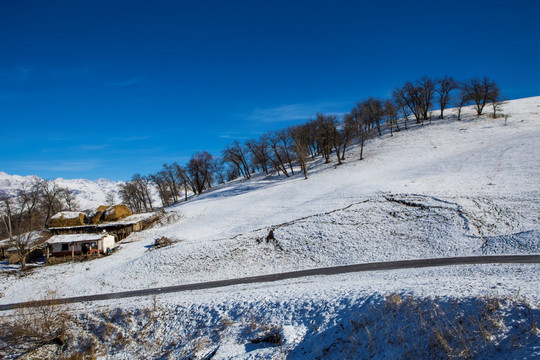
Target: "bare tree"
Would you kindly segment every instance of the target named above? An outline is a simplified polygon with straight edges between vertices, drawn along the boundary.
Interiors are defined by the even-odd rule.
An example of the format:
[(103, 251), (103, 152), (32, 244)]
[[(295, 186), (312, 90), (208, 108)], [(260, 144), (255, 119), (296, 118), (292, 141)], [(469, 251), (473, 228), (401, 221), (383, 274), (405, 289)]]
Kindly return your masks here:
[(142, 204), (143, 204), (145, 211), (154, 211), (152, 200), (151, 193), (151, 185), (152, 183), (149, 177), (145, 176), (144, 177), (139, 174), (134, 174), (131, 180), (136, 186), (138, 191), (138, 195)]
[(188, 173), (186, 169), (175, 162), (175, 163), (171, 164), (174, 169), (174, 175), (177, 180), (177, 181), (181, 183), (184, 190), (184, 201), (188, 201), (188, 189), (190, 185), (190, 181)]
[(226, 170), (224, 162), (222, 158), (214, 158), (211, 163), (211, 171), (215, 178), (217, 183), (220, 184), (225, 184)]
[(402, 105), (406, 105), (414, 115), (418, 124), (428, 119), (428, 115), (432, 107), (432, 102), (436, 87), (436, 82), (428, 77), (424, 76), (415, 82), (406, 82), (403, 87), (395, 89), (393, 92), (393, 97), (396, 102)]
[(393, 97), (395, 101), (406, 106), (411, 111), (415, 118), (418, 125), (422, 118), (421, 95), (421, 90), (411, 82), (406, 82), (402, 88), (396, 88), (393, 92)]
[(463, 89), (466, 93), (468, 98), (474, 103), (475, 108), (478, 117), (482, 115), (485, 105), (490, 102), (498, 100), (500, 96), (500, 90), (497, 84), (493, 81), (486, 77), (481, 79), (473, 78), (464, 83)]
[(278, 145), (281, 153), (284, 157), (289, 166), (290, 171), (293, 176), (295, 175), (294, 171), (293, 162), (294, 157), (293, 153), (292, 144), (292, 140), (289, 135), (287, 129), (283, 129), (275, 132), (278, 140)]
[[(337, 115), (331, 114), (325, 114), (317, 113), (315, 122), (316, 126), (318, 147), (321, 151), (325, 159), (326, 163), (330, 162), (330, 157), (333, 150), (336, 154), (338, 165), (342, 164), (342, 156), (341, 151), (348, 139), (347, 136), (348, 134), (343, 131), (342, 125), (339, 121)], [(309, 142), (308, 138), (306, 138), (306, 144)]]
[(139, 194), (139, 190), (137, 186), (134, 182), (130, 181), (120, 185), (120, 196), (123, 202), (127, 204), (130, 209), (135, 213), (139, 213), (143, 212), (144, 207), (141, 198)]
[(439, 95), (440, 113), (439, 119), (444, 119), (444, 111), (450, 102), (450, 95), (452, 91), (459, 88), (459, 83), (453, 77), (449, 76), (445, 76), (444, 78), (437, 80), (438, 87), (436, 90)]
[(291, 176), (287, 170), (286, 165), (286, 158), (285, 149), (281, 145), (281, 140), (279, 135), (275, 132), (263, 135), (264, 142), (266, 141), (270, 150), (271, 154), (271, 162), (274, 168), (278, 173), (281, 172), (287, 177)]
[(162, 207), (167, 207), (170, 205), (172, 198), (172, 193), (169, 188), (169, 185), (167, 181), (166, 174), (164, 171), (159, 171), (158, 173), (149, 175), (149, 179), (155, 184), (158, 190), (158, 193), (162, 203)]
[(152, 181), (150, 176), (146, 176), (144, 177), (139, 174), (134, 174), (129, 182), (121, 185), (120, 194), (122, 199), (130, 208), (133, 212), (137, 213), (153, 211), (153, 204), (151, 195)]
[(502, 110), (502, 106), (507, 103), (507, 102), (498, 96), (494, 98), (491, 103), (493, 110), (493, 118), (497, 118), (497, 111), (498, 111)]
[(24, 228), (32, 230), (35, 230), (40, 227), (40, 220), (38, 219), (40, 216), (38, 209), (40, 205), (41, 198), (40, 181), (35, 181), (29, 186), (24, 185), (18, 192), (17, 197), (19, 209), (19, 216), (17, 222), (18, 228)]
[(225, 147), (222, 152), (223, 160), (232, 164), (237, 168), (238, 172), (244, 176), (247, 180), (251, 177), (250, 168), (248, 160), (248, 149), (241, 145), (238, 141), (234, 141), (233, 144), (229, 145)]
[[(392, 98), (397, 108), (401, 113), (402, 117), (403, 117), (405, 130), (409, 129), (408, 128), (408, 120), (409, 111), (407, 110), (407, 106), (404, 100), (401, 98), (394, 95)], [(396, 121), (397, 125), (398, 121)]]
[(241, 175), (236, 167), (232, 167), (230, 166), (226, 168), (226, 172), (225, 175), (226, 181), (231, 181), (236, 179), (240, 177)]
[(333, 122), (333, 135), (332, 137), (334, 150), (338, 161), (338, 165), (342, 165), (344, 158), (344, 150), (348, 141), (348, 134), (345, 129), (342, 123), (341, 123), (336, 115), (332, 115), (333, 119), (332, 124)]
[(341, 122), (340, 121), (340, 126), (339, 130), (342, 143), (342, 147), (341, 160), (344, 161), (345, 159), (345, 153), (347, 146), (351, 140), (354, 136), (354, 128), (344, 120), (347, 115), (344, 115)]
[(5, 228), (5, 231), (11, 243), (14, 241), (13, 230), (12, 201), (9, 195), (5, 193), (1, 193), (0, 195), (1, 207), (2, 205), (0, 215)]
[(382, 134), (380, 125), (383, 119), (385, 113), (383, 104), (381, 100), (376, 98), (369, 98), (362, 101), (359, 106), (360, 116), (363, 120), (365, 126), (370, 130), (376, 127), (380, 137)]
[(41, 199), (40, 203), (44, 210), (46, 215), (45, 219), (45, 223), (47, 223), (52, 215), (62, 210), (61, 198), (62, 194), (67, 190), (57, 185), (55, 181), (41, 180), (39, 184)]
[(433, 97), (436, 90), (436, 82), (432, 79), (425, 75), (416, 82), (417, 87), (420, 91), (420, 106), (422, 113), (422, 120), (428, 120), (428, 114), (432, 108), (433, 103), (432, 102)]
[(332, 150), (333, 146), (334, 128), (334, 117), (320, 113), (317, 113), (315, 118), (316, 128), (316, 139), (318, 147), (322, 154), (325, 160), (325, 163), (329, 163)]
[(458, 111), (457, 120), (458, 121), (462, 120), (461, 119), (461, 114), (463, 106), (465, 106), (470, 100), (468, 93), (464, 87), (463, 85), (460, 89), (459, 94), (456, 96), (455, 101), (455, 105)]
[(253, 166), (260, 166), (262, 170), (267, 174), (269, 173), (269, 165), (271, 161), (267, 142), (262, 139), (257, 140), (251, 139), (246, 142), (246, 146), (251, 153)]
[(112, 191), (111, 191), (106, 194), (106, 204), (109, 205), (115, 205), (116, 201), (116, 196), (114, 192)]
[(400, 131), (399, 126), (397, 122), (397, 109), (395, 105), (390, 99), (386, 99), (384, 103), (384, 111), (386, 118), (386, 123), (388, 127), (390, 130), (391, 136), (393, 136), (393, 125), (395, 124), (397, 128), (398, 129), (395, 130)]
[(192, 189), (195, 194), (200, 195), (205, 190), (212, 187), (211, 186), (213, 179), (211, 169), (211, 165), (213, 157), (210, 153), (205, 151), (201, 152), (198, 152), (194, 154), (187, 165), (187, 171)]
[(303, 125), (298, 125), (292, 127), (288, 129), (291, 138), (293, 142), (293, 148), (296, 155), (296, 160), (300, 166), (306, 180), (308, 179), (307, 174), (308, 170), (307, 165), (309, 154), (309, 148), (308, 141), (309, 138), (307, 126)]
[(180, 188), (178, 179), (175, 175), (175, 164), (171, 165), (167, 164), (163, 164), (163, 174), (164, 178), (167, 183), (171, 193), (172, 198), (174, 203), (177, 203), (179, 199), (180, 193)]
[(32, 243), (32, 232), (24, 232), (15, 236), (13, 242), (13, 244), (16, 250), (18, 259), (21, 263), (21, 270), (26, 270), (27, 266), (26, 263), (26, 259), (28, 255), (32, 249), (31, 247)]
[(305, 126), (308, 146), (308, 150), (312, 159), (315, 160), (315, 156), (323, 154), (318, 140), (318, 125), (316, 119), (310, 119), (303, 125)]
[(78, 210), (79, 209), (79, 205), (76, 199), (74, 190), (66, 189), (68, 188), (63, 188), (60, 194), (60, 195), (64, 201), (67, 210), (72, 211)]
[(363, 102), (358, 102), (348, 115), (344, 118), (345, 126), (350, 127), (354, 132), (359, 139), (360, 151), (360, 160), (363, 160), (363, 153), (365, 140), (367, 140), (371, 134), (373, 128), (371, 124), (372, 124), (369, 118), (369, 107), (365, 105), (367, 100), (361, 101)]

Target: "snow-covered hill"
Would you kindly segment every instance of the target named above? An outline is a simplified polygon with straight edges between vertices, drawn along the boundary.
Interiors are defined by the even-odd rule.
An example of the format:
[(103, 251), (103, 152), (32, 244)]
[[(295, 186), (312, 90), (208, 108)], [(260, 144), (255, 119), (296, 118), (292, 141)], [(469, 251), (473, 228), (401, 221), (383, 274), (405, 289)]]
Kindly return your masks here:
[[(318, 160), (310, 164), (309, 179), (258, 175), (250, 180), (238, 180), (225, 184), (189, 201), (168, 209), (166, 217), (153, 228), (129, 236), (115, 255), (87, 262), (41, 267), (21, 277), (0, 277), (1, 303), (35, 299), (47, 288), (60, 297), (174, 285), (319, 267), (376, 261), (486, 254), (540, 253), (540, 97), (510, 101), (502, 110), (509, 118), (475, 117), (468, 108), (459, 123), (449, 110), (447, 119), (423, 125), (409, 124), (411, 129), (373, 139), (366, 144), (363, 161), (358, 161), (358, 148), (351, 148), (344, 165), (325, 164)], [(260, 359), (265, 358), (414, 358), (423, 354), (436, 359), (473, 353), (490, 359), (495, 354), (518, 358), (540, 356), (540, 336), (533, 323), (539, 320), (540, 287), (538, 283), (539, 264), (462, 266), (315, 277), (258, 285), (240, 285), (228, 288), (164, 295), (154, 299), (128, 299), (100, 302), (90, 312), (85, 304), (72, 307), (90, 336), (99, 336), (91, 330), (109, 323), (121, 337), (140, 332), (150, 342), (134, 341), (115, 348), (111, 339), (105, 356), (128, 358), (132, 356), (166, 358)], [(177, 243), (151, 251), (154, 240), (164, 235)], [(459, 348), (459, 335), (467, 340), (468, 349)], [(271, 229), (276, 240), (264, 240)], [(486, 335), (484, 320), (493, 325)], [(478, 317), (484, 310), (488, 317)]]
[[(119, 202), (119, 185), (123, 182), (109, 180), (102, 178), (94, 181), (83, 179), (68, 179), (58, 178), (53, 180), (60, 186), (72, 190), (76, 196), (76, 200), (81, 210), (90, 209), (94, 209), (106, 203), (107, 195), (112, 193)], [(33, 175), (26, 176), (10, 175), (4, 172), (0, 171), (0, 191), (10, 194), (15, 195), (20, 188), (25, 187), (29, 187), (34, 183), (41, 179), (37, 176)]]

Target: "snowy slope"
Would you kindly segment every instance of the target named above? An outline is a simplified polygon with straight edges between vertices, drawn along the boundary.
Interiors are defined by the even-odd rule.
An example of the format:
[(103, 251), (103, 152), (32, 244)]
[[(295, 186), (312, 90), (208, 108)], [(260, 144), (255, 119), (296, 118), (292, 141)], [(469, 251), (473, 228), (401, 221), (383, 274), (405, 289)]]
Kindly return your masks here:
[[(540, 197), (538, 190), (540, 167), (538, 144), (540, 129), (539, 116), (534, 113), (540, 97), (511, 102), (504, 110), (512, 114), (505, 127), (503, 119), (469, 117), (466, 121), (445, 120), (375, 139), (368, 144), (364, 161), (358, 161), (356, 149), (349, 152), (346, 164), (339, 167), (318, 162), (312, 164), (308, 181), (299, 176), (289, 179), (261, 175), (252, 180), (231, 182), (188, 202), (169, 209), (171, 222), (131, 236), (118, 255), (93, 262), (85, 273), (87, 286), (81, 290), (77, 277), (55, 279), (59, 269), (84, 268), (86, 263), (44, 268), (24, 280), (28, 282), (60, 284), (65, 295), (121, 290), (245, 276), (306, 268), (395, 259), (451, 256), (501, 252), (522, 253), (538, 252)], [(148, 246), (161, 235), (180, 242), (168, 248), (148, 253)], [(282, 251), (274, 243), (258, 242), (271, 228)], [(113, 277), (103, 276), (112, 271)]]
[[(466, 116), (458, 123), (449, 111), (446, 119), (423, 125), (410, 124), (409, 130), (376, 138), (366, 144), (363, 161), (358, 161), (358, 148), (351, 148), (344, 165), (324, 164), (319, 160), (311, 163), (307, 181), (300, 175), (290, 178), (259, 175), (250, 180), (236, 180), (167, 210), (167, 217), (155, 227), (128, 237), (115, 255), (89, 262), (57, 265), (37, 269), (21, 278), (0, 278), (1, 304), (37, 298), (39, 293), (29, 289), (51, 289), (61, 296), (68, 296), (146, 288), (345, 264), (388, 260), (502, 253), (540, 253), (540, 97), (510, 101), (503, 109), (509, 118), (474, 117), (471, 109), (465, 109)], [(442, 308), (463, 300), (467, 310), (476, 308), (464, 300), (494, 295), (524, 300), (538, 313), (540, 267), (536, 265), (476, 266), (354, 274), (286, 281), (273, 284), (238, 286), (210, 291), (167, 295), (159, 298), (167, 326), (157, 325), (153, 339), (174, 342), (182, 331), (188, 334), (204, 325), (207, 329), (229, 320), (237, 325), (214, 339), (210, 335), (204, 351), (216, 351), (215, 358), (267, 358), (283, 351), (295, 358), (320, 358), (311, 353), (320, 341), (328, 347), (337, 346), (338, 323), (351, 327), (352, 311), (375, 322), (368, 310), (386, 304), (387, 294), (411, 295), (425, 309), (424, 297), (443, 297)], [(238, 324), (246, 322), (247, 315), (269, 324), (277, 324), (285, 335), (285, 348), (254, 347)], [(140, 309), (152, 306), (149, 299), (125, 300), (100, 304), (103, 313), (118, 307), (140, 317)], [(163, 235), (179, 242), (150, 252), (153, 241)], [(186, 344), (171, 346), (178, 358)], [(524, 354), (540, 354), (540, 348), (528, 347)], [(272, 228), (276, 241), (264, 241)], [(349, 354), (337, 351), (334, 358), (346, 358)], [(504, 315), (516, 320), (510, 306)], [(509, 330), (501, 335), (501, 339), (511, 339)], [(138, 351), (134, 344), (127, 352)], [(117, 352), (119, 358), (130, 356)], [(408, 357), (402, 351), (397, 357)], [(300, 345), (308, 346), (303, 353)]]

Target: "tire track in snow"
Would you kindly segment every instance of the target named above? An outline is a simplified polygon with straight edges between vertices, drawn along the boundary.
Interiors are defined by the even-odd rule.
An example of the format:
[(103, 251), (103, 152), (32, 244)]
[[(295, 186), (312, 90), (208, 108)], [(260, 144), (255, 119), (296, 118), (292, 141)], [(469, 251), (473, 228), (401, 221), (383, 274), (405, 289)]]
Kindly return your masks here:
[[(337, 212), (349, 209), (351, 206), (362, 204), (370, 201), (369, 199), (349, 204), (345, 207), (332, 210), (327, 212), (315, 214), (313, 215), (309, 215), (286, 222), (277, 225), (273, 225), (261, 228), (255, 229), (250, 232), (253, 233), (267, 229), (271, 230), (275, 230), (283, 227), (296, 224), (298, 222), (323, 215), (328, 215)], [(240, 233), (230, 238), (233, 240), (239, 237), (244, 235), (244, 233)]]

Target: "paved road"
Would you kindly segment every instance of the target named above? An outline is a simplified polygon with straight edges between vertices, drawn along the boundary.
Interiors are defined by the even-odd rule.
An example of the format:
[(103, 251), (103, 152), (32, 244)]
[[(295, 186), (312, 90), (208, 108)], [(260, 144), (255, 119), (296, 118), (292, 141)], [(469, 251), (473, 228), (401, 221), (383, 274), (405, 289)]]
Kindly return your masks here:
[[(496, 255), (492, 256), (478, 256), (443, 258), (410, 260), (368, 263), (333, 267), (321, 268), (274, 274), (198, 283), (120, 292), (81, 296), (50, 300), (51, 303), (60, 304), (78, 303), (82, 302), (125, 298), (130, 297), (146, 296), (177, 292), (202, 290), (243, 284), (264, 283), (310, 276), (333, 275), (357, 272), (404, 269), (458, 265), (518, 263), (523, 264), (532, 263), (536, 264), (540, 263), (540, 255)], [(43, 305), (45, 302), (25, 302), (0, 305), (0, 311), (10, 310), (22, 307)]]

